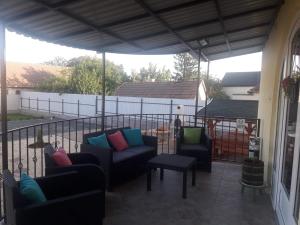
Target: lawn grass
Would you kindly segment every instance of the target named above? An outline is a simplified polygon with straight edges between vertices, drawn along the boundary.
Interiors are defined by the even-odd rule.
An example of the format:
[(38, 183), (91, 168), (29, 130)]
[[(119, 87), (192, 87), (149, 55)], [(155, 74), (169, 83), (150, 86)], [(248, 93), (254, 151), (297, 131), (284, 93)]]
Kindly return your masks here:
[[(36, 119), (39, 117), (33, 117), (35, 116), (28, 115), (17, 113), (10, 113), (12, 114), (7, 114), (7, 119), (8, 121), (12, 121), (25, 120)], [(0, 119), (1, 121), (1, 117)]]

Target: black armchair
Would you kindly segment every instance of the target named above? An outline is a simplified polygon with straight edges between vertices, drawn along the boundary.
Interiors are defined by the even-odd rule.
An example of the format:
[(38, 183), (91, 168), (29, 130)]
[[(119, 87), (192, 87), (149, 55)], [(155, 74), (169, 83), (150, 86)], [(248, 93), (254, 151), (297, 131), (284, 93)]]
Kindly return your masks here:
[(176, 152), (180, 155), (189, 156), (197, 158), (198, 167), (205, 170), (209, 172), (211, 172), (212, 155), (212, 141), (210, 137), (205, 133), (205, 129), (201, 127), (201, 135), (199, 138), (199, 144), (185, 144), (184, 141), (184, 128), (186, 127), (181, 127), (179, 132), (179, 136), (176, 139), (176, 143), (177, 147)]
[[(91, 154), (87, 153), (69, 153), (67, 154), (71, 161), (73, 165), (68, 167), (73, 167), (76, 165), (78, 169), (81, 165), (87, 164), (90, 164), (98, 166), (100, 165), (98, 158)], [(51, 174), (58, 171), (64, 167), (59, 166), (53, 161), (52, 156), (55, 151), (55, 150), (52, 145), (48, 144), (44, 149), (45, 161), (45, 171), (46, 175)], [(68, 169), (64, 169), (65, 172)]]
[(101, 182), (94, 183), (83, 180), (81, 178), (76, 171), (58, 174), (46, 177), (36, 178), (36, 182), (39, 184), (47, 199), (47, 201), (43, 203), (31, 203), (19, 192), (19, 182), (16, 181), (10, 171), (6, 170), (3, 173), (3, 178), (5, 201), (5, 218), (6, 224), (13, 225), (98, 225), (102, 225), (102, 221), (104, 217), (105, 199), (105, 192), (102, 188)]

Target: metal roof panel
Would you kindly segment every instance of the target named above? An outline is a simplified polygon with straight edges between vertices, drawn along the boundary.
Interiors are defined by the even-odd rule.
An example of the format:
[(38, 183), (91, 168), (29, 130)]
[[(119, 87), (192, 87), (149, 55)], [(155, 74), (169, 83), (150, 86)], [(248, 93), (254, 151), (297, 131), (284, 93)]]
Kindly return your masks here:
[[(204, 51), (210, 59), (214, 59), (261, 50), (265, 43), (265, 39), (259, 36), (267, 35), (270, 31), (270, 27), (259, 25), (270, 23), (274, 20), (278, 6), (279, 0), (219, 0), (222, 15), (224, 19), (226, 31), (232, 46), (231, 53), (226, 45), (214, 1), (210, 0), (144, 0), (146, 8), (134, 1), (112, 0), (108, 1), (88, 0), (74, 0), (70, 1), (60, 0), (51, 0), (47, 1), (37, 0), (14, 0), (6, 1), (0, 0), (0, 20), (7, 22), (8, 28), (32, 37), (59, 44), (93, 50), (103, 50), (133, 54), (164, 54), (179, 53), (185, 51), (190, 51), (190, 48), (197, 48), (196, 39), (206, 37), (211, 45)], [(254, 37), (260, 40), (255, 40), (245, 40)], [(241, 39), (242, 43), (234, 42)], [(155, 14), (156, 10), (160, 14)]]

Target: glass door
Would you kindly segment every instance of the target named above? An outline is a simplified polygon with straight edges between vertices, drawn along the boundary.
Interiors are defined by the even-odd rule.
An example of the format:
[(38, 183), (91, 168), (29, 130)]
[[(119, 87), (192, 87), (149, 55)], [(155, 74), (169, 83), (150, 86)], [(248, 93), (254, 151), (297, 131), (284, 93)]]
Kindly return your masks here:
[(278, 186), (276, 211), (281, 224), (295, 225), (298, 221), (299, 207), (299, 201), (296, 199), (300, 198), (298, 191), (299, 190), (298, 177), (298, 169), (300, 141), (300, 104), (299, 91), (300, 59), (299, 61), (300, 31), (295, 36), (295, 37), (292, 43), (290, 66), (290, 76), (287, 76), (282, 82), (282, 86), (285, 96), (284, 101), (285, 103), (281, 119), (283, 120), (283, 126), (279, 127), (279, 132), (282, 132), (281, 138), (281, 142), (278, 146), (282, 147), (278, 149), (281, 153), (279, 157), (279, 161), (281, 165), (281, 168), (279, 172), (280, 181)]

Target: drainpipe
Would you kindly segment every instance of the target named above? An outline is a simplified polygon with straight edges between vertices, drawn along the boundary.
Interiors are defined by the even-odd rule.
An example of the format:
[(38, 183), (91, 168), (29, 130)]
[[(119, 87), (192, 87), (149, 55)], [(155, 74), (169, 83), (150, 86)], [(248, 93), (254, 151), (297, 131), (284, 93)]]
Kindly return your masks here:
[(7, 133), (7, 96), (6, 91), (7, 93), (6, 82), (6, 70), (5, 41), (5, 28), (4, 24), (0, 22), (0, 66), (1, 86), (1, 117), (2, 137), (2, 168), (3, 170), (8, 169), (8, 152)]
[(105, 97), (106, 87), (105, 83), (106, 81), (105, 74), (106, 70), (105, 66), (106, 68), (105, 52), (102, 52), (102, 106), (101, 123), (101, 130), (104, 131), (105, 127)]

